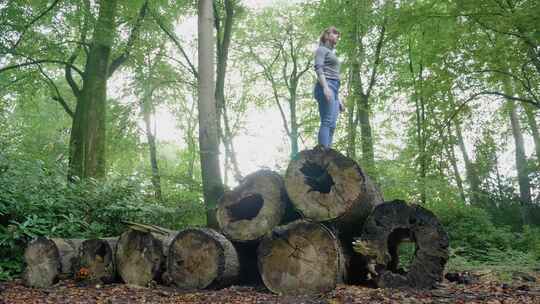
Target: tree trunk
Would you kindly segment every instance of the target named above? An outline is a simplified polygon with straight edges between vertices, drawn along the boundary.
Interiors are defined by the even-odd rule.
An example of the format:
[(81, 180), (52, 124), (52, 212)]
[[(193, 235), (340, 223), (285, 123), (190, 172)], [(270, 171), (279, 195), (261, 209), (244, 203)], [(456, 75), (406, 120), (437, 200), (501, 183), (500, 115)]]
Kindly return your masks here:
[(355, 117), (356, 108), (356, 96), (351, 93), (355, 91), (352, 88), (353, 77), (358, 77), (359, 73), (358, 69), (359, 69), (358, 63), (354, 62), (352, 65), (351, 69), (349, 73), (349, 92), (350, 92), (347, 103), (347, 118), (348, 122), (347, 127), (347, 143), (346, 156), (356, 161), (356, 141), (357, 133), (358, 121)]
[(195, 228), (186, 230), (179, 232), (170, 245), (167, 260), (167, 271), (173, 283), (178, 287), (185, 289), (193, 289), (216, 288), (228, 285), (236, 281), (238, 277), (239, 269), (239, 263), (237, 254), (231, 242), (222, 235), (214, 230), (205, 228)]
[(139, 286), (146, 286), (153, 281), (158, 281), (163, 271), (165, 260), (165, 253), (167, 253), (168, 247), (174, 236), (172, 232), (163, 234), (154, 233), (134, 227), (129, 229), (123, 233), (118, 240), (115, 253), (116, 264), (117, 270), (119, 275), (126, 284), (131, 284)]
[(362, 158), (362, 164), (368, 173), (373, 174), (375, 173), (374, 149), (373, 142), (371, 125), (370, 120), (370, 112), (369, 97), (362, 94), (359, 99), (358, 110), (359, 119), (361, 136)]
[[(449, 240), (447, 234), (433, 213), (418, 205), (408, 205), (402, 201), (395, 201), (378, 205), (367, 220), (362, 231), (361, 237), (354, 242), (354, 250), (368, 258), (367, 267), (373, 278), (376, 285), (380, 288), (396, 288), (409, 286), (416, 288), (432, 288), (443, 279), (444, 266), (449, 258)], [(401, 243), (406, 240), (414, 242), (416, 246), (415, 255), (408, 271), (400, 269), (398, 250)]]
[(89, 239), (82, 242), (79, 251), (78, 269), (74, 269), (76, 273), (82, 273), (84, 269), (87, 273), (87, 276), (79, 279), (84, 279), (89, 282), (94, 283), (111, 283), (115, 281), (116, 277), (116, 273), (114, 257), (114, 251), (118, 238), (110, 238), (106, 239)]
[(528, 175), (527, 161), (525, 153), (524, 141), (519, 120), (514, 102), (508, 102), (510, 119), (515, 146), (515, 152), (516, 164), (519, 188), (520, 196), (522, 220), (524, 225), (531, 225), (530, 213), (529, 209), (532, 203), (531, 198), (530, 182)]
[(258, 266), (265, 286), (271, 291), (278, 294), (314, 294), (323, 293), (335, 288), (337, 284), (343, 282), (346, 276), (345, 258), (338, 239), (330, 230), (321, 224), (299, 220), (284, 226), (277, 227), (261, 241), (258, 250)]
[(146, 134), (149, 147), (150, 161), (152, 173), (152, 184), (154, 188), (154, 195), (157, 201), (162, 201), (161, 181), (157, 159), (157, 152), (155, 136), (152, 130), (151, 121), (151, 114), (153, 106), (152, 97), (152, 93), (148, 92), (145, 97), (141, 104), (141, 110), (143, 114), (143, 119), (145, 123)]
[(70, 144), (70, 157), (68, 179), (73, 180), (77, 178), (84, 179), (88, 177), (100, 178), (105, 176), (105, 147), (106, 99), (107, 81), (109, 70), (109, 58), (114, 37), (115, 28), (116, 0), (100, 0), (99, 16), (94, 32), (93, 41), (90, 47), (83, 80), (83, 87), (77, 99), (77, 103), (71, 131)]
[(537, 161), (537, 166), (540, 171), (540, 134), (538, 129), (538, 125), (536, 119), (536, 111), (531, 105), (524, 103), (522, 103), (523, 107), (524, 107), (527, 118), (527, 120), (529, 127), (531, 131), (535, 146), (535, 149)]
[(297, 85), (296, 81), (292, 81), (295, 83), (291, 83), (291, 89), (289, 90), (290, 96), (289, 108), (290, 112), (291, 136), (290, 134), (291, 146), (291, 158), (295, 157), (299, 151), (299, 146), (298, 142), (299, 136), (298, 128), (297, 113), (296, 109), (297, 95), (296, 91), (297, 89)]
[(25, 250), (24, 257), (26, 268), (23, 274), (23, 278), (27, 286), (42, 288), (48, 287), (55, 283), (60, 278), (66, 278), (71, 277), (78, 259), (78, 250), (83, 240), (77, 239), (56, 239), (58, 238), (49, 239), (45, 237), (39, 237), (30, 243)]
[(218, 199), (223, 193), (223, 187), (220, 170), (219, 159), (218, 127), (217, 123), (218, 119), (214, 92), (215, 88), (214, 71), (214, 64), (213, 23), (214, 19), (211, 0), (199, 0), (198, 5), (198, 59), (199, 65), (198, 69), (199, 127), (199, 141), (203, 188), (203, 194), (207, 212), (207, 225), (212, 228), (218, 227), (215, 215), (215, 211)]
[(459, 124), (456, 121), (455, 125), (458, 144), (462, 154), (465, 165), (466, 174), (470, 189), (469, 190), (469, 198), (471, 204), (481, 204), (480, 189), (480, 180), (476, 172), (476, 170), (468, 155), (463, 138)]
[(354, 227), (361, 226), (363, 221), (371, 212), (374, 206), (380, 204), (383, 200), (380, 192), (356, 162), (332, 149), (317, 149), (301, 151), (298, 156), (290, 162), (285, 175), (285, 186), (288, 194), (294, 206), (304, 217), (317, 221), (337, 221), (340, 231), (356, 229)]
[(220, 229), (230, 240), (243, 242), (258, 240), (280, 223), (282, 222), (288, 204), (290, 204), (285, 191), (283, 179), (280, 175), (270, 170), (260, 170), (245, 177), (241, 184), (231, 191), (227, 191), (221, 198), (218, 204), (217, 213), (217, 219)]

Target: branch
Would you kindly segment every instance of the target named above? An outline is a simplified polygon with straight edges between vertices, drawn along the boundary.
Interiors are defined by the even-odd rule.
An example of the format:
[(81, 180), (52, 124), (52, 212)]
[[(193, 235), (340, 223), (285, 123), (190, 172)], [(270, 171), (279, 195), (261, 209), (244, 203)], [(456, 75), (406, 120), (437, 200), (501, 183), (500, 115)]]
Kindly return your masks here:
[[(78, 86), (74, 80), (71, 71), (71, 66), (73, 65), (66, 65), (65, 68), (65, 77), (74, 94), (77, 98), (80, 96), (81, 89)], [(75, 60), (77, 56), (77, 53), (74, 53), (69, 59), (69, 63), (71, 63), (72, 64)]]
[(51, 97), (60, 103), (60, 104), (66, 112), (71, 118), (74, 118), (74, 112), (70, 109), (68, 105), (65, 101), (63, 97), (62, 97), (58, 88), (52, 79), (43, 71), (42, 67), (38, 63), (38, 70), (39, 68), (41, 74), (45, 77), (50, 86), (55, 90), (56, 96)]
[(382, 27), (381, 31), (377, 44), (375, 54), (375, 59), (369, 84), (365, 95), (369, 97), (372, 89), (374, 86), (376, 81), (377, 75), (377, 69), (380, 62), (380, 56), (384, 40), (385, 31), (386, 31), (385, 20), (385, 22)]
[(173, 42), (181, 53), (188, 65), (190, 71), (197, 80), (198, 77), (198, 73), (196, 68), (191, 61), (182, 46), (175, 34), (168, 29), (167, 28), (163, 23), (159, 17), (151, 10), (150, 11), (150, 12), (153, 18), (158, 24), (158, 25)]
[(130, 34), (126, 47), (123, 53), (113, 60), (109, 68), (108, 77), (111, 77), (113, 73), (117, 70), (117, 68), (125, 62), (128, 58), (132, 49), (133, 45), (135, 41), (138, 37), (139, 29), (145, 16), (148, 9), (148, 0), (146, 0), (143, 4), (139, 12), (139, 14)]
[(44, 16), (56, 6), (59, 1), (60, 0), (55, 0), (52, 4), (41, 13), (33, 19), (25, 26), (20, 35), (18, 39), (12, 47), (12, 49), (15, 49), (20, 43), (21, 42), (24, 35), (29, 28), (36, 22)]
[(37, 59), (39, 60), (34, 60), (22, 63), (4, 67), (0, 69), (0, 74), (9, 70), (16, 69), (24, 67), (33, 65), (37, 65), (41, 63), (54, 63), (68, 66), (72, 69), (79, 73), (83, 77), (84, 73), (76, 67), (69, 63), (64, 61), (59, 60), (41, 59)]

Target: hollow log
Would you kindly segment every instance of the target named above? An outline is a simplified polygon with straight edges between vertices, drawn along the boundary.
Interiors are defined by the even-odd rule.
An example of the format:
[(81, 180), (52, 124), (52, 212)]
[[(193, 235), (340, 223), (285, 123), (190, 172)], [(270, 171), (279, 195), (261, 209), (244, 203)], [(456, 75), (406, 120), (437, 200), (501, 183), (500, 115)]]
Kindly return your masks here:
[(126, 231), (119, 237), (115, 252), (116, 266), (118, 274), (126, 284), (141, 286), (147, 286), (153, 281), (159, 281), (163, 272), (165, 264), (165, 253), (167, 249), (168, 243), (174, 236), (173, 232), (169, 233), (165, 232), (163, 234), (151, 232), (144, 229), (132, 227)]
[(76, 269), (76, 278), (80, 280), (84, 280), (90, 283), (111, 283), (115, 281), (116, 275), (114, 256), (114, 249), (119, 238), (105, 238), (103, 239), (90, 239), (83, 241), (79, 249), (78, 269)]
[(24, 257), (26, 267), (23, 276), (26, 285), (32, 287), (44, 288), (53, 285), (58, 279), (71, 277), (74, 271), (74, 267), (77, 263), (78, 254), (78, 250), (83, 240), (79, 239), (67, 239), (39, 237), (28, 244), (25, 250)]
[(285, 177), (285, 185), (288, 196), (298, 211), (306, 218), (316, 221), (334, 221), (341, 231), (357, 229), (359, 231), (363, 222), (375, 206), (383, 202), (381, 194), (374, 184), (355, 161), (332, 149), (326, 149), (318, 146), (313, 149), (301, 151), (289, 164)]
[(167, 273), (172, 283), (178, 287), (184, 289), (193, 289), (216, 288), (225, 286), (235, 282), (238, 278), (239, 264), (237, 254), (231, 242), (215, 230), (207, 228), (191, 228), (179, 232), (170, 244), (167, 259)]
[[(449, 242), (447, 234), (433, 213), (418, 205), (408, 205), (403, 201), (396, 200), (382, 204), (376, 207), (366, 221), (360, 237), (354, 243), (354, 250), (367, 258), (367, 267), (372, 276), (375, 283), (378, 287), (401, 287), (408, 286), (423, 289), (428, 289), (436, 286), (442, 279), (444, 268), (449, 256), (448, 248)], [(415, 242), (415, 253), (408, 272), (399, 267), (399, 257), (398, 253), (399, 245), (405, 241)]]
[(286, 225), (275, 227), (261, 242), (258, 249), (258, 266), (264, 285), (271, 291), (278, 294), (310, 294), (326, 292), (335, 288), (336, 284), (343, 282), (346, 274), (345, 259), (339, 241), (333, 232), (322, 224), (299, 220)]
[(243, 242), (256, 240), (260, 238), (270, 231), (281, 222), (285, 214), (288, 202), (284, 186), (283, 178), (278, 174), (270, 170), (259, 170), (245, 177), (237, 187), (230, 191), (228, 191), (220, 198), (217, 209), (217, 219), (220, 229), (230, 240)]

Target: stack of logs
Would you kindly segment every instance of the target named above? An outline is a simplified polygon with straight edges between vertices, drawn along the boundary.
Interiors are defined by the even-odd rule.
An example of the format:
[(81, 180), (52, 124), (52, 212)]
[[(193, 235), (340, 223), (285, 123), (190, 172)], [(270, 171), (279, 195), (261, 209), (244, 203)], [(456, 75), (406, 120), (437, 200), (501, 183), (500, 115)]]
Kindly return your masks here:
[[(247, 176), (240, 185), (224, 194), (215, 210), (220, 231), (207, 228), (192, 228), (180, 231), (172, 231), (151, 225), (128, 223), (130, 228), (117, 238), (81, 240), (51, 239), (41, 237), (30, 243), (25, 252), (26, 269), (23, 277), (28, 285), (36, 287), (48, 287), (60, 278), (72, 276), (81, 281), (93, 283), (106, 283), (121, 280), (127, 284), (146, 286), (157, 282), (185, 289), (219, 288), (233, 283), (254, 284), (263, 283), (270, 291), (280, 294), (304, 294), (324, 292), (333, 289), (339, 282), (354, 283), (371, 282), (380, 287), (402, 287), (432, 288), (441, 279), (448, 256), (448, 237), (433, 214), (420, 206), (407, 204), (401, 201), (384, 202), (378, 189), (356, 162), (334, 150), (316, 147), (299, 153), (289, 164), (284, 178), (271, 170), (260, 170)], [(414, 242), (416, 250), (408, 272), (400, 268), (398, 250), (400, 244), (405, 241)]]

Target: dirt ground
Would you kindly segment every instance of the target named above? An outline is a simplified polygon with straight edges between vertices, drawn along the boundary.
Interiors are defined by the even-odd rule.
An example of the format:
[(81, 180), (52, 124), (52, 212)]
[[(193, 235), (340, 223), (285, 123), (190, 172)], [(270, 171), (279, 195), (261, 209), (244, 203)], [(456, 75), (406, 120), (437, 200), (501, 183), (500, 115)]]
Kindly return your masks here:
[(0, 304), (9, 303), (98, 303), (110, 304), (131, 303), (265, 303), (313, 304), (318, 303), (336, 304), (347, 303), (402, 303), (406, 304), (419, 303), (487, 303), (492, 304), (531, 303), (540, 304), (540, 279), (535, 282), (515, 280), (510, 283), (502, 283), (488, 279), (484, 279), (468, 284), (461, 284), (451, 283), (445, 280), (436, 290), (422, 291), (407, 289), (378, 289), (361, 286), (339, 285), (335, 290), (323, 294), (308, 296), (280, 296), (270, 293), (263, 287), (255, 287), (233, 286), (225, 289), (190, 292), (182, 291), (173, 288), (158, 285), (151, 288), (143, 288), (120, 284), (83, 286), (79, 283), (69, 280), (64, 280), (47, 289), (36, 289), (25, 287), (20, 280), (0, 283)]

